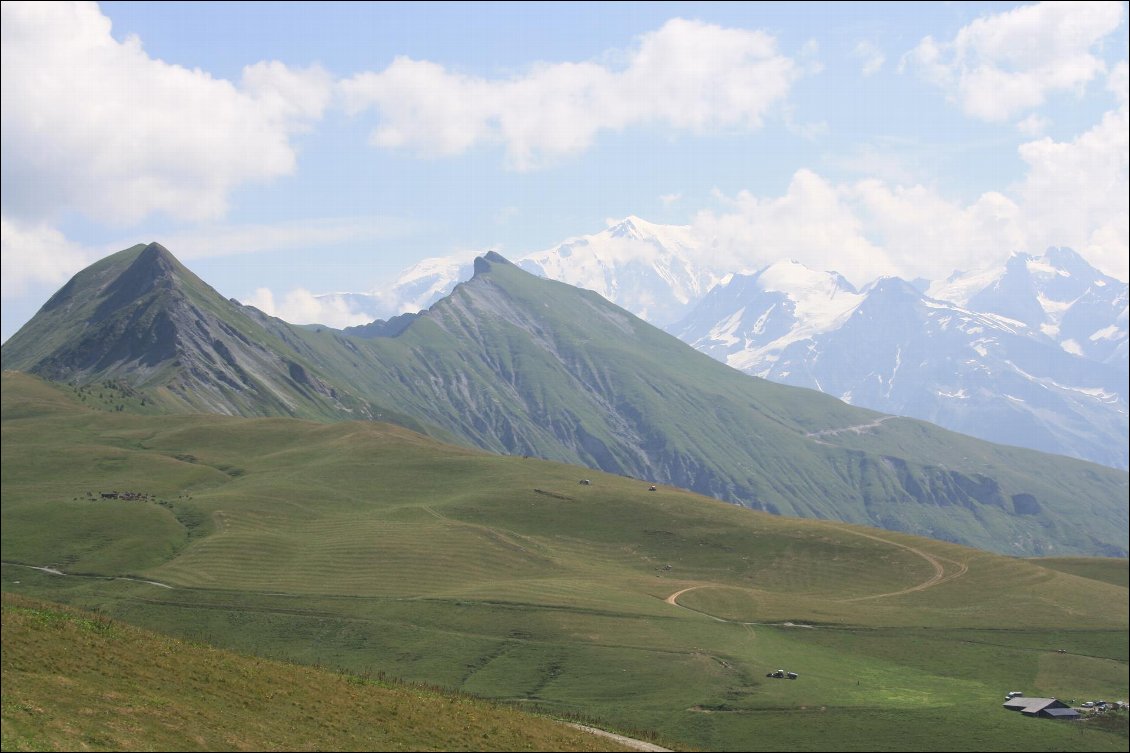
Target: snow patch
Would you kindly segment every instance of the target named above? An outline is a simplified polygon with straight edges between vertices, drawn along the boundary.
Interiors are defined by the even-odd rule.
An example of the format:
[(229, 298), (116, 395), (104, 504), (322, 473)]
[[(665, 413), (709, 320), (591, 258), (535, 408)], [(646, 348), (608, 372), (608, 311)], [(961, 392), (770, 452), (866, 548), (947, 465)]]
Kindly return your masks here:
[[(725, 320), (714, 327), (708, 334), (706, 340), (720, 343), (731, 346), (739, 343), (739, 339), (734, 334), (740, 324), (745, 311), (745, 306), (737, 311)], [(765, 314), (758, 321), (758, 325), (762, 324), (767, 314)], [(760, 332), (760, 330), (755, 327), (755, 331)]]
[[(777, 304), (773, 304), (770, 308), (765, 311), (756, 321), (752, 330), (753, 334), (763, 334), (765, 324), (771, 314), (776, 308)], [(745, 310), (743, 306), (742, 313)]]
[(1090, 335), (1088, 339), (1093, 342), (1101, 340), (1115, 340), (1123, 338), (1127, 335), (1126, 331), (1116, 325), (1112, 325), (1099, 330)]
[(1037, 297), (1038, 302), (1045, 313), (1052, 321), (1057, 322), (1061, 319), (1063, 315), (1076, 301), (1057, 301), (1049, 298), (1041, 292)]
[(1033, 275), (1047, 279), (1057, 277), (1055, 276), (1066, 277), (1070, 276), (1067, 272), (1046, 262), (1043, 259), (1029, 258), (1027, 262), (1027, 269)]
[(985, 269), (964, 274), (956, 273), (946, 280), (932, 283), (926, 290), (929, 297), (965, 306), (975, 295), (998, 282), (1004, 275), (1005, 269), (1001, 267)]

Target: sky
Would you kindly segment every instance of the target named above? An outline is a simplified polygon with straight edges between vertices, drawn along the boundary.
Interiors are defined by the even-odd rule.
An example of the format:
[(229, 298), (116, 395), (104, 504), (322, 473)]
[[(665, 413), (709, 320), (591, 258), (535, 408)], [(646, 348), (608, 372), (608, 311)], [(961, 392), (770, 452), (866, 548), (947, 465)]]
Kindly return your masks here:
[(705, 253), (747, 272), (784, 258), (843, 274), (857, 286), (884, 274), (935, 279), (1057, 246), (1070, 246), (1108, 275), (1128, 280), (1128, 3), (341, 3), (2, 3), (0, 176), (0, 338), (7, 340), (73, 273), (107, 254), (157, 240), (220, 292), (296, 322), (359, 324), (320, 307), (314, 293), (381, 291), (418, 259), (495, 250), (514, 258), (602, 228), (629, 215), (693, 228)]

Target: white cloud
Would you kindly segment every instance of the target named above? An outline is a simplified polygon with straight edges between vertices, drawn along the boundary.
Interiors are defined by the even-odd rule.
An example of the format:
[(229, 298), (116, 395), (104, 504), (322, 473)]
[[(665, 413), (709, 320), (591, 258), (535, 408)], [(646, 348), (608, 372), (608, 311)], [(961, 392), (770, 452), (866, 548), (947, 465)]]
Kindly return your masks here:
[(839, 187), (840, 193), (863, 225), (865, 237), (883, 249), (900, 276), (909, 279), (920, 277), (939, 280), (955, 270), (984, 265), (987, 257), (1005, 258), (1013, 251), (1024, 249), (1025, 240), (1020, 209), (1011, 199), (997, 192), (989, 192), (967, 205), (945, 198), (932, 189), (919, 185), (908, 186), (890, 185), (879, 180), (870, 179)]
[(961, 29), (951, 42), (940, 42), (928, 36), (904, 58), (904, 63), (916, 67), (927, 80), (942, 88), (970, 116), (989, 121), (1003, 121), (1019, 113), (1042, 105), (1050, 93), (1057, 91), (1081, 91), (1084, 86), (1105, 71), (1105, 64), (1091, 52), (1102, 39), (1116, 31), (1123, 22), (1123, 2), (1044, 2), (977, 19)]
[(1023, 135), (1030, 137), (1035, 137), (1042, 136), (1047, 129), (1052, 124), (1049, 119), (1037, 113), (1032, 113), (1016, 124), (1017, 130)]
[(1099, 269), (1122, 280), (1128, 279), (1129, 195), (1127, 178), (1129, 125), (1126, 106), (1107, 114), (1099, 124), (1069, 143), (1046, 138), (1021, 145), (1019, 152), (1030, 167), (1023, 181), (1003, 192), (987, 192), (970, 203), (951, 199), (922, 184), (903, 185), (874, 178), (835, 184), (809, 170), (796, 171), (784, 196), (759, 198), (745, 191), (732, 198), (716, 195), (726, 209), (701, 211), (692, 225), (709, 259), (732, 269), (753, 270), (784, 258), (792, 258), (814, 269), (838, 271), (858, 286), (884, 274), (941, 279), (957, 269), (971, 269), (1002, 261), (1014, 251), (1039, 253), (1051, 245), (1067, 245), (1080, 252)]
[(378, 317), (354, 310), (344, 301), (333, 296), (319, 297), (304, 288), (296, 288), (284, 294), (278, 300), (270, 289), (264, 287), (256, 289), (253, 295), (242, 302), (254, 306), (267, 314), (295, 324), (321, 324), (340, 329), (345, 327), (362, 325), (373, 321)]
[(1114, 66), (1108, 78), (1107, 89), (1114, 93), (1122, 105), (1126, 105), (1130, 94), (1130, 65), (1125, 59)]
[(867, 239), (863, 224), (836, 187), (814, 172), (803, 169), (795, 173), (785, 195), (777, 198), (760, 199), (744, 191), (728, 201), (730, 212), (716, 212), (708, 209), (698, 213), (692, 224), (695, 233), (703, 239), (705, 252), (713, 259), (725, 261), (720, 266), (751, 271), (782, 259), (793, 259), (817, 270), (835, 270), (856, 281), (867, 281), (884, 274), (893, 274), (897, 271), (884, 249)]
[(364, 72), (342, 82), (339, 88), (347, 108), (355, 114), (372, 108), (379, 112), (379, 123), (370, 138), (377, 147), (409, 149), (427, 156), (456, 155), (482, 143), (505, 145), (507, 165), (523, 171), (588, 148), (600, 131), (618, 131), (634, 125), (655, 124), (696, 132), (757, 129), (773, 106), (784, 99), (800, 72), (796, 62), (777, 51), (775, 38), (763, 32), (727, 28), (695, 21), (674, 18), (657, 31), (646, 33), (626, 55), (626, 65), (617, 70), (590, 61), (538, 65), (520, 75), (505, 79), (488, 79), (450, 71), (436, 63), (399, 57), (381, 72)]
[(273, 61), (246, 67), (239, 84), (149, 57), (135, 36), (120, 42), (111, 37), (111, 21), (92, 3), (3, 3), (2, 12), (3, 207), (6, 214), (30, 221), (50, 220), (75, 210), (97, 221), (132, 225), (155, 211), (190, 220), (219, 218), (226, 212), (229, 192), (245, 182), (267, 180), (294, 172), (297, 159), (291, 137), (322, 115), (332, 89), (329, 75), (317, 68), (295, 70)]
[(886, 56), (878, 46), (867, 40), (863, 40), (858, 43), (853, 51), (853, 56), (861, 60), (862, 64), (861, 72), (865, 77), (873, 75), (881, 70), (886, 60)]
[(682, 193), (670, 193), (658, 196), (660, 201), (664, 207), (670, 207), (678, 202), (682, 197)]
[(1027, 175), (1014, 190), (1024, 212), (1029, 246), (1037, 250), (1053, 245), (1069, 245), (1106, 273), (1124, 280), (1128, 278), (1130, 226), (1130, 120), (1125, 94), (1119, 109), (1106, 113), (1100, 123), (1070, 142), (1058, 142), (1047, 137), (1020, 145), (1019, 154), (1028, 165)]
[(30, 286), (37, 284), (60, 284), (97, 258), (98, 254), (92, 250), (70, 241), (59, 231), (41, 223), (26, 224), (0, 216), (0, 295), (6, 297), (24, 294)]

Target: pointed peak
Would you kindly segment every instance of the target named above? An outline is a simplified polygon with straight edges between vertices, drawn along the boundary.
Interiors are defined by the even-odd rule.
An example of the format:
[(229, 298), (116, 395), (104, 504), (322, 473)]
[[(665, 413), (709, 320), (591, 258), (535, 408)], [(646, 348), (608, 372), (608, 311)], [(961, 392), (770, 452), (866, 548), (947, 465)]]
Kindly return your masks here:
[(1008, 270), (1026, 268), (1027, 264), (1033, 260), (1033, 257), (1029, 254), (1019, 251), (1014, 251), (1009, 257), (1005, 265)]
[(1092, 270), (1094, 269), (1085, 258), (1071, 248), (1065, 247), (1050, 247), (1046, 250), (1043, 258), (1048, 264), (1065, 270), (1069, 272), (1079, 270)]
[(613, 237), (623, 237), (641, 240), (655, 235), (655, 225), (634, 215), (630, 215), (617, 222), (609, 222), (607, 233)]
[(884, 276), (877, 279), (863, 289), (868, 296), (890, 297), (892, 296), (918, 299), (923, 295), (915, 285), (899, 277), (893, 276)]
[(492, 250), (480, 257), (477, 257), (474, 262), (474, 274), (476, 275), (490, 271), (492, 265), (497, 264), (511, 266), (516, 266), (500, 254)]

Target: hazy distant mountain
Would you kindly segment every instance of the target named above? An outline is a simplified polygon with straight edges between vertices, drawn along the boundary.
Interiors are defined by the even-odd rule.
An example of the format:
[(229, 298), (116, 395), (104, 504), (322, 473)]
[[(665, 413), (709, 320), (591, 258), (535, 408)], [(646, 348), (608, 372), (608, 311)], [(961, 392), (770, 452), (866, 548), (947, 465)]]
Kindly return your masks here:
[(1021, 322), (1031, 330), (1045, 335), (1069, 353), (1126, 370), (1128, 329), (1127, 324), (1128, 285), (1097, 271), (1071, 249), (1050, 247), (1041, 258), (1015, 253), (1004, 266), (967, 274), (956, 274), (946, 281), (933, 284), (928, 290), (929, 295), (978, 311), (998, 314)]
[(605, 298), (659, 327), (666, 327), (676, 321), (718, 282), (722, 274), (702, 263), (697, 240), (689, 227), (653, 224), (636, 217), (629, 217), (599, 233), (570, 239), (550, 249), (527, 255), (518, 260), (518, 266), (540, 276), (597, 292)]
[[(654, 224), (636, 217), (629, 217), (598, 233), (571, 238), (551, 248), (519, 257), (515, 263), (520, 267), (539, 276), (594, 291), (653, 324), (663, 327), (677, 320), (721, 278), (720, 272), (695, 260), (699, 256), (695, 239), (689, 227)], [(406, 269), (388, 289), (364, 293), (334, 293), (317, 296), (323, 300), (344, 302), (348, 310), (372, 313), (375, 318), (385, 318), (426, 308), (450, 293), (458, 283), (469, 279), (472, 273), (471, 259), (461, 256), (427, 258)]]
[(856, 405), (927, 420), (951, 429), (994, 441), (1078, 457), (1121, 468), (1127, 468), (1126, 285), (1098, 273), (1069, 251), (1053, 250), (1040, 259), (1015, 255), (1004, 269), (958, 276), (929, 288), (934, 297), (922, 294), (917, 287), (896, 278), (881, 279), (857, 292), (839, 274), (814, 272), (794, 263), (775, 264), (754, 275), (738, 275), (711, 291), (673, 331), (687, 342), (738, 369), (782, 383), (818, 389)]
[[(986, 443), (917, 421), (886, 416), (820, 394), (749, 377), (719, 363), (589, 291), (535, 277), (493, 253), (474, 261), (475, 276), (423, 313), (351, 335), (324, 327), (296, 327), (219, 296), (156, 243), (123, 251), (76, 275), (0, 352), (4, 366), (74, 385), (121, 384), (145, 401), (145, 409), (394, 421), (439, 437), (503, 453), (541, 456), (686, 488), (772, 512), (877, 525), (1014, 553), (1071, 552), (1124, 555), (1127, 549), (1126, 473), (1065, 458)], [(915, 297), (892, 285), (914, 307)]]

